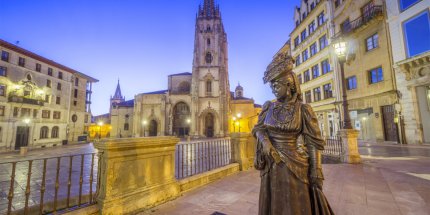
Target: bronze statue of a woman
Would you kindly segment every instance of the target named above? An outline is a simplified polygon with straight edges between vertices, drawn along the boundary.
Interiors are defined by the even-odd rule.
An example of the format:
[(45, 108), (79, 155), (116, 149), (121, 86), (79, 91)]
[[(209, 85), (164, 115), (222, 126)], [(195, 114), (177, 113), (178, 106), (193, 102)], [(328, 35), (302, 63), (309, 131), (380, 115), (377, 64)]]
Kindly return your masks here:
[[(261, 171), (261, 184), (259, 202), (259, 215), (319, 215), (334, 214), (331, 209), (322, 191), (322, 183), (323, 179), (320, 150), (324, 149), (325, 142), (321, 135), (316, 116), (310, 105), (302, 103), (302, 99), (299, 82), (292, 69), (294, 61), (288, 54), (279, 54), (267, 68), (263, 79), (265, 84), (269, 82), (273, 93), (276, 97), (276, 101), (269, 101), (265, 103), (259, 116), (258, 121), (252, 132), (258, 142), (255, 163), (255, 168)], [(298, 145), (297, 140), (301, 135), (303, 139), (303, 145)]]

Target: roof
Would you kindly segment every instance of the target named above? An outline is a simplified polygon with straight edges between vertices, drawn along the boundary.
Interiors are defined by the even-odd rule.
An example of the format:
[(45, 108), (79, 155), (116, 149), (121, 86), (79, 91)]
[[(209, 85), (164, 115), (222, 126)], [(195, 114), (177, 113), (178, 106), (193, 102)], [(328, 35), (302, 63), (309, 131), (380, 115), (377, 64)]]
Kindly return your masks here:
[(172, 74), (168, 76), (182, 76), (187, 75), (191, 75), (193, 74), (188, 72), (184, 72), (182, 73)]
[(262, 105), (258, 104), (254, 104), (254, 107), (257, 108), (262, 108)]
[(253, 99), (245, 97), (233, 97), (233, 100), (253, 100)]
[(90, 81), (91, 82), (98, 82), (99, 80), (84, 74), (68, 67), (51, 60), (39, 55), (22, 48), (12, 44), (8, 42), (1, 39), (0, 40), (0, 45), (6, 48), (14, 51), (24, 55), (53, 66), (58, 68), (62, 70), (82, 77)]
[(115, 104), (114, 105), (114, 106), (119, 107), (134, 107), (134, 99), (133, 99), (131, 100), (130, 100), (122, 102)]
[(164, 94), (168, 91), (166, 90), (159, 90), (161, 91), (156, 91), (144, 93), (141, 93), (145, 95), (160, 94)]

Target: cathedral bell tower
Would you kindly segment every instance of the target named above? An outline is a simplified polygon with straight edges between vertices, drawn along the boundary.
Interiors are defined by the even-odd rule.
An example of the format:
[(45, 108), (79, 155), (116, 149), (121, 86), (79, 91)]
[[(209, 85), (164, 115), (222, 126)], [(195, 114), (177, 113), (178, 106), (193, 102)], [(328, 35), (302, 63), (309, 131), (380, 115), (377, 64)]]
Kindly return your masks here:
[(192, 110), (191, 119), (193, 123), (191, 126), (191, 135), (210, 137), (222, 137), (228, 135), (228, 123), (229, 103), (230, 95), (228, 73), (228, 61), (227, 38), (222, 21), (219, 6), (214, 4), (214, 0), (204, 0), (203, 6), (200, 5), (196, 18), (194, 53), (193, 64), (191, 100), (192, 100)]

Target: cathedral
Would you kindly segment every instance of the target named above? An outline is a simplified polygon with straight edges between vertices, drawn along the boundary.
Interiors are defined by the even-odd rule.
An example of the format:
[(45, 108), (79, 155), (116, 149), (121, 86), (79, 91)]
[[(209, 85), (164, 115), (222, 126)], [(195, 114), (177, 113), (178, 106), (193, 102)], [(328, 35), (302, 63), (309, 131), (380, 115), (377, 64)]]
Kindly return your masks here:
[[(234, 114), (238, 114), (243, 117), (242, 123), (239, 120), (239, 129), (242, 125), (242, 131), (249, 130), (250, 121), (255, 121), (260, 106), (254, 104), (253, 100), (243, 96), (243, 88), (239, 85), (234, 93), (230, 91), (228, 67), (228, 52), (227, 37), (220, 14), (219, 6), (214, 4), (214, 0), (205, 0), (203, 6), (199, 6), (198, 13), (196, 19), (194, 50), (192, 73), (186, 73), (172, 74), (168, 76), (168, 85), (166, 90), (137, 94), (133, 100), (126, 101), (121, 92), (119, 81), (115, 92), (110, 101), (110, 113), (96, 117), (95, 121), (104, 120), (110, 124), (110, 131), (108, 136), (113, 137), (173, 136), (212, 137), (227, 137), (236, 120), (232, 120)], [(231, 106), (238, 104), (242, 107), (247, 106), (242, 113), (232, 113), (232, 109), (239, 109)]]

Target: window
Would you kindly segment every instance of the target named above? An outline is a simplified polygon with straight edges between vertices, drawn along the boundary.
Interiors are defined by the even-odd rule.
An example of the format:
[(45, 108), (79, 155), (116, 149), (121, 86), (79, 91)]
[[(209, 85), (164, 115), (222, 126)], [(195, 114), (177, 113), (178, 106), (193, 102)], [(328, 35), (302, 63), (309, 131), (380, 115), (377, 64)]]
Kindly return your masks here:
[(18, 64), (20, 66), (24, 67), (25, 65), (25, 58), (21, 57), (19, 57)]
[(41, 64), (37, 63), (36, 64), (35, 70), (38, 72), (41, 72)]
[(0, 116), (4, 116), (5, 114), (5, 106), (1, 105), (0, 108)]
[(310, 81), (310, 75), (309, 70), (306, 70), (304, 73), (304, 81), (305, 83), (309, 81)]
[(322, 74), (328, 74), (326, 73), (330, 72), (330, 65), (328, 59), (325, 60), (321, 62)]
[(127, 131), (129, 130), (129, 123), (124, 123), (124, 130)]
[(49, 88), (51, 88), (52, 84), (51, 80), (47, 80), (47, 82), (46, 86)]
[(206, 83), (206, 93), (211, 93), (212, 91), (212, 81), (211, 80), (207, 80)]
[(347, 85), (347, 90), (352, 90), (357, 88), (357, 85), (356, 76), (351, 76), (353, 77), (350, 77), (346, 79)]
[(317, 52), (317, 46), (316, 42), (314, 43), (310, 46), (310, 55), (311, 57), (315, 55)]
[(301, 40), (302, 42), (305, 41), (306, 37), (307, 37), (306, 30), (306, 29), (302, 31), (301, 34)]
[(45, 102), (48, 103), (50, 102), (50, 96), (49, 95), (45, 95)]
[(369, 71), (369, 83), (372, 84), (377, 83), (383, 81), (383, 72), (381, 67), (377, 68), (376, 68)]
[(74, 89), (74, 98), (77, 98), (78, 96), (78, 90), (76, 89)]
[(19, 108), (18, 107), (14, 107), (13, 112), (13, 116), (16, 117), (17, 117), (19, 112)]
[(409, 58), (420, 54), (426, 52), (430, 50), (430, 19), (429, 12), (428, 10), (414, 17), (407, 21), (403, 24), (404, 38), (405, 36), (406, 51)]
[(311, 91), (306, 91), (305, 94), (305, 102), (307, 103), (311, 103), (312, 102)]
[(49, 76), (53, 76), (53, 69), (52, 68), (48, 68), (48, 74)]
[(56, 104), (59, 105), (61, 104), (61, 97), (58, 97), (57, 95), (56, 100)]
[(322, 26), (320, 25), (324, 24), (325, 20), (324, 19), (324, 12), (323, 12), (319, 14), (317, 18), (318, 24), (318, 26)]
[(57, 83), (57, 90), (61, 91), (62, 90), (62, 86), (61, 83)]
[(320, 48), (320, 50), (322, 50), (326, 47), (328, 46), (328, 41), (326, 35), (322, 36), (319, 40)]
[(42, 110), (42, 118), (46, 118), (49, 119), (50, 117), (50, 111), (48, 110)]
[(54, 126), (52, 129), (51, 134), (51, 138), (58, 138), (59, 136), (59, 127), (58, 126)]
[(29, 117), (31, 113), (31, 109), (27, 108), (21, 108), (21, 117)]
[(401, 11), (403, 11), (407, 9), (415, 4), (420, 1), (422, 0), (399, 0), (399, 4)]
[(63, 74), (60, 70), (58, 73), (58, 77), (59, 79), (63, 79)]
[(335, 2), (335, 8), (336, 8), (341, 4), (341, 0), (335, 0), (334, 4)]
[(31, 95), (31, 91), (25, 90), (24, 91), (24, 97), (29, 97)]
[(296, 27), (300, 25), (300, 21), (298, 19), (296, 22)]
[(37, 118), (38, 112), (38, 110), (37, 109), (33, 109), (33, 118)]
[(211, 64), (213, 60), (213, 57), (211, 53), (209, 51), (207, 54), (206, 52), (205, 60), (207, 64)]
[(42, 128), (41, 126), (40, 135), (40, 139), (44, 139), (48, 138), (48, 136), (49, 128), (47, 126), (43, 126)]
[(305, 11), (302, 15), (302, 20), (303, 20), (307, 17), (307, 13)]
[(6, 86), (4, 85), (0, 85), (0, 96), (6, 96)]
[(301, 63), (301, 59), (299, 54), (296, 58), (295, 63), (296, 66), (299, 66)]
[(295, 48), (300, 44), (299, 39), (299, 37), (296, 37), (294, 40), (294, 44)]
[(211, 42), (209, 38), (207, 40), (207, 45), (210, 46)]
[(2, 51), (1, 58), (2, 62), (3, 61), (9, 62), (9, 52), (5, 51)]
[(300, 74), (298, 74), (297, 77), (300, 84), (302, 84), (302, 75)]
[(313, 1), (310, 5), (311, 12), (315, 7), (315, 3)]
[(79, 86), (79, 80), (76, 76), (75, 81), (75, 86)]
[(378, 34), (375, 34), (370, 37), (366, 39), (366, 51), (369, 51), (374, 49), (378, 47), (379, 46), (378, 41)]
[(350, 22), (348, 17), (344, 22), (341, 23), (340, 28), (342, 32), (349, 32), (351, 28)]
[(308, 27), (309, 31), (309, 35), (313, 33), (315, 30), (315, 21), (312, 21), (309, 25)]
[(6, 77), (7, 75), (7, 68), (2, 66), (0, 66), (0, 76), (2, 76)]
[(313, 79), (314, 79), (320, 76), (319, 67), (319, 65), (316, 65), (312, 67), (312, 75)]
[(53, 119), (60, 119), (61, 117), (61, 112), (59, 111), (53, 111)]
[(305, 62), (308, 58), (308, 50), (307, 49), (303, 51), (302, 54), (303, 62)]
[(332, 98), (333, 97), (332, 86), (330, 82), (329, 84), (325, 84), (323, 87), (324, 93), (324, 99)]
[(313, 89), (314, 97), (314, 101), (316, 102), (321, 100), (321, 91), (320, 87), (315, 88)]
[(77, 106), (77, 101), (73, 101), (73, 105), (76, 106)]

